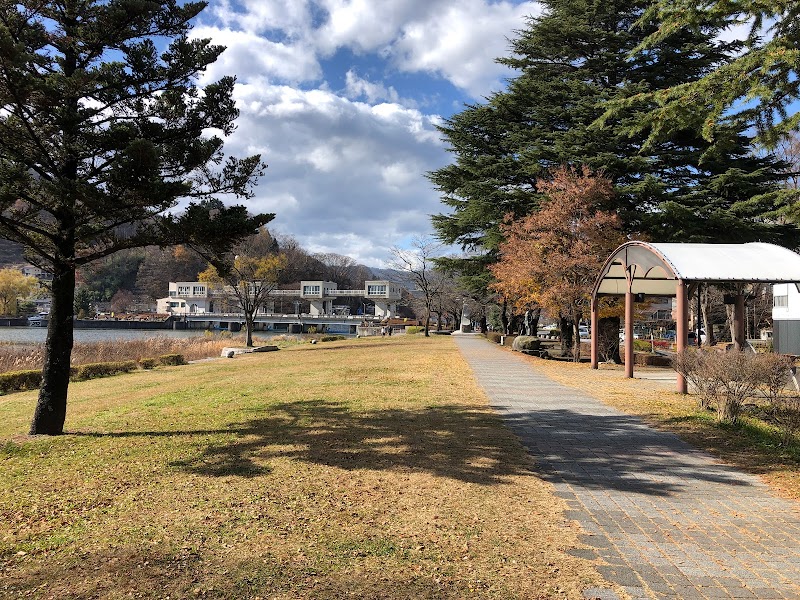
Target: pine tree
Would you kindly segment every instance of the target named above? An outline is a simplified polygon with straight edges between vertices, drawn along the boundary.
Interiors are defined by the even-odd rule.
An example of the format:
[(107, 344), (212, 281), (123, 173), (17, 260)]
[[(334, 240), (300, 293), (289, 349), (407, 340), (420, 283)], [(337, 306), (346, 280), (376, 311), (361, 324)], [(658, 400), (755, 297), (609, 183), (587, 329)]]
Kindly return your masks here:
[[(223, 156), (223, 139), (205, 132), (232, 133), (237, 112), (232, 96), (234, 81), (230, 76), (199, 89), (196, 77), (224, 50), (206, 40), (188, 40), (190, 24), (206, 3), (169, 0), (0, 0), (0, 205), (0, 236), (24, 244), (35, 263), (53, 273), (52, 300), (41, 389), (30, 433), (62, 434), (66, 411), (73, 332), (75, 269), (126, 248), (187, 243), (212, 255), (221, 255), (237, 238), (250, 234), (273, 217), (269, 215), (248, 216), (245, 206), (225, 207), (215, 194), (247, 198), (263, 166), (259, 155), (241, 159)], [(180, 214), (171, 212), (182, 198), (191, 201)]]

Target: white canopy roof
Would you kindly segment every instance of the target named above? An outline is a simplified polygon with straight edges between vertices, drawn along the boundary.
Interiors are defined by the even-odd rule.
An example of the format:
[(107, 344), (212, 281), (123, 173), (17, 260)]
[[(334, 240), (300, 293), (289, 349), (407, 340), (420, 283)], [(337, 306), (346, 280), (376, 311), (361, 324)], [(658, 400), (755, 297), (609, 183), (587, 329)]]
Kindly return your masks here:
[(668, 243), (648, 243), (636, 241), (623, 244), (607, 259), (595, 285), (595, 294), (621, 295), (627, 292), (626, 271), (630, 270), (632, 294), (643, 293), (648, 295), (665, 296), (675, 295), (677, 279), (687, 282), (735, 282), (800, 283), (800, 255), (785, 248), (773, 244), (763, 243), (730, 244)]

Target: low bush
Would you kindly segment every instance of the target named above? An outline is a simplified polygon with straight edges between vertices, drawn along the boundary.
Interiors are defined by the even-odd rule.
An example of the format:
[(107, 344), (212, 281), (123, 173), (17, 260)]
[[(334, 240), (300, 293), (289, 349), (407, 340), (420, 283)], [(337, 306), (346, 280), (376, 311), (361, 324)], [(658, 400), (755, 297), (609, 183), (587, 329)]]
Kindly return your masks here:
[(138, 362), (140, 368), (147, 370), (155, 368), (159, 363), (157, 359), (153, 358), (140, 358)]
[(499, 332), (490, 331), (492, 332), (486, 332), (486, 338), (490, 341), (499, 344), (502, 336)]
[(503, 338), (502, 342), (504, 346), (513, 346), (513, 343), (517, 336), (518, 335), (504, 335)]
[(707, 409), (716, 399), (717, 388), (719, 383), (715, 378), (709, 377), (709, 373), (705, 367), (705, 357), (710, 353), (691, 348), (685, 350), (677, 353), (673, 362), (673, 368), (680, 374), (684, 376), (687, 381), (694, 386), (698, 396), (698, 404), (701, 409)]
[(158, 357), (159, 364), (166, 366), (173, 366), (182, 365), (186, 364), (186, 360), (182, 354), (165, 354)]
[(696, 388), (700, 401), (700, 408), (707, 408), (715, 403), (719, 422), (736, 423), (746, 399), (759, 393), (770, 403), (775, 420), (787, 441), (800, 429), (800, 399), (795, 398), (796, 394), (786, 395), (785, 389), (793, 362), (789, 357), (772, 354), (759, 354), (735, 351), (731, 352), (705, 351), (690, 348), (677, 354), (673, 366), (681, 374)]
[(419, 326), (409, 326), (405, 328), (406, 335), (407, 334), (417, 334), (423, 331), (425, 327)]
[(541, 347), (541, 341), (537, 337), (529, 336), (518, 336), (513, 340), (512, 347), (513, 350), (521, 352), (531, 352), (538, 351)]
[(672, 360), (669, 356), (664, 356), (647, 352), (634, 352), (634, 364), (642, 366), (657, 366), (668, 367), (672, 365)]
[(340, 335), (323, 335), (320, 339), (321, 342), (338, 341), (347, 339), (345, 338), (347, 337)]
[(772, 413), (775, 421), (782, 433), (784, 444), (789, 444), (794, 436), (800, 435), (800, 393), (793, 392), (789, 394), (776, 396), (773, 400), (772, 405)]
[(80, 381), (119, 374), (129, 372), (137, 369), (137, 361), (120, 361), (118, 362), (92, 363), (78, 366), (73, 369), (72, 379), (76, 381)]
[(16, 391), (32, 390), (37, 388), (41, 385), (42, 373), (40, 370), (24, 370), (22, 371), (8, 372), (0, 374), (0, 394)]

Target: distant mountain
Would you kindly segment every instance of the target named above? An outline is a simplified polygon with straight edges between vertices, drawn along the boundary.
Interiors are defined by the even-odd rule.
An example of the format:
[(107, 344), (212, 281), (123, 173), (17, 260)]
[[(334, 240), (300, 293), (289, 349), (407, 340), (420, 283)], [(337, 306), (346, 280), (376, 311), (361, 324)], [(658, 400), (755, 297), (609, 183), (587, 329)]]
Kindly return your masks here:
[(0, 239), (0, 268), (5, 268), (14, 265), (18, 265), (27, 263), (23, 254), (23, 248), (20, 244), (4, 239)]

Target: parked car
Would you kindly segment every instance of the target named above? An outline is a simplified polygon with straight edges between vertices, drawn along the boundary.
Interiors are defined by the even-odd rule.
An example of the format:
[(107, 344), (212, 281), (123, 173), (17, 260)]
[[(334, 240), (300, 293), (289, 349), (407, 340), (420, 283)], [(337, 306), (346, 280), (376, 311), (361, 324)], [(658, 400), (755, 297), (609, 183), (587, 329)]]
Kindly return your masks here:
[[(625, 341), (625, 331), (622, 327), (619, 331), (619, 340), (621, 341)], [(640, 339), (640, 335), (635, 331), (634, 330), (633, 339)]]
[(675, 341), (676, 339), (676, 331), (672, 330), (669, 330), (664, 333), (663, 338), (663, 339), (671, 341)]
[[(688, 333), (688, 345), (697, 345), (696, 339), (697, 337), (697, 330), (693, 330)], [(702, 328), (700, 331), (700, 339), (702, 345), (706, 342), (706, 333)]]
[(590, 333), (588, 326), (579, 326), (579, 332), (581, 341), (582, 340), (589, 340), (591, 336)]

